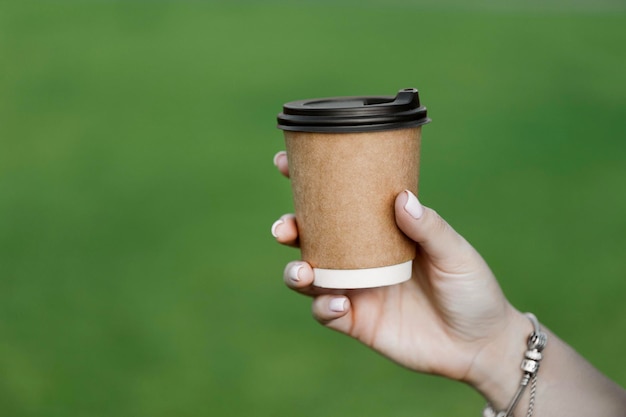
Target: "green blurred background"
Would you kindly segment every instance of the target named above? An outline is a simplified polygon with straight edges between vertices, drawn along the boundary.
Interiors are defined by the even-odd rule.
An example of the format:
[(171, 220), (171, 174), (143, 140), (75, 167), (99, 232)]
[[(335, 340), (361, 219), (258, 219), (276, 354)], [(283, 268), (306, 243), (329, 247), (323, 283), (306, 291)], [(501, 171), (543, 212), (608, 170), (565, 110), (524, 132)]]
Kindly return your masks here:
[(436, 209), (477, 247), (494, 269), (511, 301), (520, 309), (531, 311), (619, 384), (626, 385), (626, 217), (626, 6), (623, 1), (309, 1), (25, 1), (0, 2), (0, 410), (6, 416), (417, 416), (478, 415), (484, 401), (467, 386), (403, 370), (351, 340), (323, 328), (311, 319), (309, 301), (288, 291), (281, 282), (282, 268), (299, 253), (275, 244), (268, 230), (274, 219), (292, 210), (289, 183), (277, 174), (270, 159), (284, 144), (274, 122), (283, 102), (304, 98), (343, 95), (394, 94), (400, 88), (417, 87), (434, 121), (424, 129), (420, 200)]

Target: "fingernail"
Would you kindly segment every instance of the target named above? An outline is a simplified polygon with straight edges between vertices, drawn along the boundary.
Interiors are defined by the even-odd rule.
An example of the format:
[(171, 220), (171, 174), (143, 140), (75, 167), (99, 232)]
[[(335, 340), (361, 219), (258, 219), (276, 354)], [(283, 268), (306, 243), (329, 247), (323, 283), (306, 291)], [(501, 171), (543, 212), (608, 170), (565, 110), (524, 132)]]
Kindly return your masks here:
[(419, 202), (416, 196), (409, 190), (404, 190), (408, 198), (406, 203), (404, 207), (405, 211), (415, 219), (420, 219), (424, 212), (423, 206)]
[(285, 222), (281, 219), (280, 219), (276, 221), (275, 221), (271, 227), (271, 234), (276, 238), (278, 237), (277, 230), (278, 226), (282, 225)]
[(281, 151), (277, 153), (276, 153), (273, 159), (273, 164), (276, 166), (278, 166), (278, 159), (284, 155), (286, 155), (286, 153), (285, 151)]
[(299, 282), (300, 280), (299, 273), (300, 269), (304, 266), (301, 264), (294, 264), (290, 269), (288, 273), (288, 276), (290, 280), (294, 282)]
[(330, 301), (329, 305), (329, 309), (334, 312), (343, 312), (346, 310), (347, 298), (343, 297), (339, 297), (341, 298), (335, 298), (331, 300)]

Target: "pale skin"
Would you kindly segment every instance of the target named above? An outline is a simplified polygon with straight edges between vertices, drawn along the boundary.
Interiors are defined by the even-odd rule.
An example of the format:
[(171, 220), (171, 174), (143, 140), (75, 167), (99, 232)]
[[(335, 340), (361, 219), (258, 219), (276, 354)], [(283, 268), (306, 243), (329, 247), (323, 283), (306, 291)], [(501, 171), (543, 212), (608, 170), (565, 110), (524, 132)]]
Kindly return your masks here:
[[(526, 339), (533, 329), (529, 320), (509, 303), (489, 267), (477, 251), (432, 209), (422, 206), (412, 193), (405, 191), (397, 196), (395, 203), (396, 224), (416, 244), (417, 252), (411, 280), (394, 286), (360, 290), (331, 291), (313, 287), (314, 273), (310, 265), (302, 261), (289, 262), (284, 271), (284, 281), (288, 287), (313, 299), (312, 310), (314, 318), (325, 326), (354, 338), (398, 364), (414, 371), (438, 375), (469, 384), (483, 395), (498, 410), (505, 409), (517, 389), (522, 373), (519, 366), (526, 349)], [(603, 375), (572, 349), (542, 325), (549, 338), (540, 367), (534, 417), (626, 417), (626, 391)], [(297, 221), (294, 215), (286, 214), (273, 224), (272, 233), (280, 244), (298, 247)], [(286, 152), (279, 152), (274, 158), (274, 163), (283, 175), (289, 176)], [(525, 416), (528, 406), (528, 391), (515, 410), (515, 416)]]

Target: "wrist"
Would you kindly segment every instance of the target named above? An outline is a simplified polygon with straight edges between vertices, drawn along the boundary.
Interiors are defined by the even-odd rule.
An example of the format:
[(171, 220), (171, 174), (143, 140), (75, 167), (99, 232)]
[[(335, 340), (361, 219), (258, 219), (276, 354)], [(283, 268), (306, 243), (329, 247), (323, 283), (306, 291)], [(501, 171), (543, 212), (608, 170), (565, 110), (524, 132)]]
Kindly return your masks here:
[(533, 330), (531, 322), (521, 312), (511, 308), (507, 314), (506, 324), (501, 332), (485, 345), (474, 359), (473, 363), (465, 381), (481, 393), (494, 408), (499, 409), (506, 408), (519, 387), (521, 375), (520, 364), (527, 349), (527, 338)]

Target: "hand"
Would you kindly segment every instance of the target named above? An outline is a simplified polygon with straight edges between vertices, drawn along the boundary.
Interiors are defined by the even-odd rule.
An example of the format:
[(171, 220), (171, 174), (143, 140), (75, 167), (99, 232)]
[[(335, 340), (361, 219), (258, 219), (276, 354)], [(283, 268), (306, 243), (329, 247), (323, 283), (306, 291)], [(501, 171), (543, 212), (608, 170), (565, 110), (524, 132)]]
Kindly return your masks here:
[[(313, 297), (313, 315), (322, 324), (354, 338), (409, 369), (435, 374), (469, 383), (480, 392), (498, 409), (505, 409), (517, 388), (521, 374), (519, 365), (526, 349), (526, 339), (532, 330), (530, 322), (506, 300), (492, 272), (476, 250), (434, 211), (421, 205), (413, 194), (406, 191), (397, 196), (395, 203), (396, 222), (400, 229), (417, 244), (417, 255), (414, 261), (412, 279), (394, 286), (357, 290), (327, 290), (313, 286), (313, 269), (305, 262), (293, 261), (285, 268), (284, 279), (288, 287), (300, 293)], [(626, 406), (626, 391), (600, 373), (545, 327), (549, 338), (540, 375), (541, 380), (537, 395), (539, 399), (536, 416), (584, 416), (591, 415), (622, 416)], [(272, 233), (280, 243), (298, 247), (298, 232), (295, 215), (288, 214), (273, 224)], [(279, 171), (288, 177), (287, 154), (280, 151), (273, 160)], [(515, 412), (523, 416), (528, 399), (528, 389)]]
[[(523, 354), (526, 336), (532, 331), (529, 321), (508, 303), (490, 269), (475, 249), (434, 211), (421, 205), (413, 194), (407, 191), (397, 196), (395, 203), (396, 222), (400, 229), (417, 244), (412, 279), (399, 285), (369, 289), (337, 291), (318, 288), (312, 285), (314, 277), (312, 268), (306, 262), (296, 261), (287, 264), (284, 275), (286, 285), (298, 292), (313, 297), (313, 315), (322, 324), (356, 339), (398, 363), (412, 370), (435, 374), (467, 382), (479, 388), (484, 381), (483, 369), (496, 370), (503, 355), (514, 358), (514, 373)], [(295, 216), (285, 215), (273, 225), (272, 231), (278, 242), (293, 246), (298, 246), (298, 234)], [(283, 175), (288, 176), (287, 158), (283, 151), (274, 157), (275, 164)], [(513, 387), (517, 382), (515, 377), (511, 377)]]

